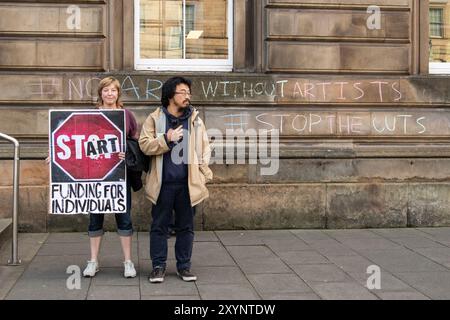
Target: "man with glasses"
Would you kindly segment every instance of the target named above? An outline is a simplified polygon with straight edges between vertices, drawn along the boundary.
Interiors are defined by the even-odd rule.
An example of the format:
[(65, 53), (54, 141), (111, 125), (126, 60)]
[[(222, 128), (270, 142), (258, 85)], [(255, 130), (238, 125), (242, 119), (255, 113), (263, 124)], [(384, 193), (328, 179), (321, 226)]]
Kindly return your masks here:
[(150, 254), (153, 269), (148, 280), (153, 283), (164, 282), (167, 256), (167, 236), (173, 210), (175, 217), (175, 225), (176, 233), (175, 254), (177, 262), (177, 274), (183, 281), (194, 281), (198, 278), (190, 271), (194, 234), (193, 230), (195, 210), (195, 206), (207, 198), (209, 194), (205, 184), (212, 180), (212, 172), (209, 168), (208, 164), (211, 152), (205, 126), (199, 116), (199, 112), (190, 105), (191, 95), (191, 81), (181, 77), (174, 77), (167, 80), (162, 87), (161, 107), (151, 114), (146, 120), (142, 128), (139, 143), (143, 152), (152, 157), (151, 170), (146, 179), (146, 196), (153, 203), (152, 214), (152, 223), (150, 233)]

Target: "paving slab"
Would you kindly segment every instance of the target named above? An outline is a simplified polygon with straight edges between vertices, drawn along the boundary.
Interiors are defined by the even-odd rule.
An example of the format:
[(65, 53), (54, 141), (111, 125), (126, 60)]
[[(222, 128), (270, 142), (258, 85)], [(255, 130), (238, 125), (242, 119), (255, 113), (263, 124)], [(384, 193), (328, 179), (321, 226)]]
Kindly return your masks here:
[(200, 295), (203, 300), (259, 300), (261, 299), (255, 291), (250, 285), (232, 284), (197, 284)]
[(377, 239), (382, 238), (381, 236), (375, 233), (370, 229), (351, 229), (347, 230), (325, 230), (324, 233), (325, 233), (329, 236), (337, 240), (354, 239)]
[[(91, 286), (128, 286), (132, 285), (139, 286), (139, 277), (137, 276), (134, 278), (125, 278), (123, 274), (124, 268), (101, 268), (94, 278), (92, 279)], [(138, 267), (136, 270), (138, 276), (140, 271)]]
[(264, 244), (273, 251), (277, 253), (284, 252), (310, 250), (310, 246), (304, 242), (304, 241), (297, 238), (295, 239), (280, 240), (272, 239), (264, 240)]
[(80, 280), (80, 289), (75, 289), (71, 290), (67, 288), (66, 278), (40, 278), (34, 277), (32, 278), (22, 278), (16, 283), (7, 296), (5, 300), (84, 300), (86, 298), (90, 283), (90, 279), (82, 278)]
[(326, 283), (331, 282), (345, 282), (354, 281), (351, 277), (336, 266), (332, 264), (320, 264), (316, 265), (295, 265), (291, 267), (294, 271), (300, 278), (308, 283), (315, 282), (317, 283), (322, 282)]
[(327, 240), (332, 239), (328, 234), (321, 230), (291, 230), (291, 233), (302, 240), (303, 240), (307, 243), (311, 243), (312, 241), (323, 240)]
[(428, 238), (424, 237), (419, 237), (415, 236), (417, 237), (407, 237), (397, 238), (391, 237), (390, 240), (403, 246), (410, 249), (425, 248), (446, 248), (446, 246), (438, 242)]
[(401, 273), (396, 273), (395, 276), (399, 277), (403, 281), (407, 283), (418, 291), (429, 297), (434, 300), (450, 300), (450, 272), (403, 272)]
[(325, 257), (316, 251), (312, 250), (307, 251), (282, 252), (277, 255), (288, 265), (307, 264), (328, 264), (332, 263)]
[[(380, 280), (380, 290), (372, 290), (375, 292), (381, 291), (386, 292), (392, 291), (407, 292), (417, 291), (406, 283), (390, 273), (384, 270), (379, 270), (381, 271)], [(367, 288), (367, 281), (371, 275), (364, 272), (349, 272), (348, 274), (364, 287)]]
[(392, 250), (385, 250), (365, 251), (361, 253), (375, 264), (383, 268), (392, 273), (400, 272), (441, 271), (447, 271), (448, 269), (444, 266), (432, 261), (421, 255), (412, 251), (404, 249), (396, 249)]
[(89, 300), (140, 300), (140, 295), (139, 286), (117, 286), (97, 285), (95, 286), (91, 286), (88, 293), (87, 298)]
[(379, 237), (381, 238), (372, 238), (350, 239), (345, 239), (341, 240), (342, 244), (346, 246), (355, 251), (359, 252), (367, 250), (383, 250), (398, 249), (402, 248), (402, 246), (392, 241)]
[(325, 283), (312, 283), (310, 284), (313, 289), (322, 299), (331, 300), (378, 300), (378, 298), (356, 282), (341, 282)]
[(346, 272), (366, 272), (368, 267), (373, 265), (375, 264), (371, 261), (361, 256), (331, 256), (327, 258), (342, 270)]
[(226, 249), (218, 242), (198, 242), (194, 244), (192, 256), (192, 264), (196, 266), (234, 266), (235, 262), (234, 261)]
[(256, 258), (268, 258), (272, 257), (273, 258), (277, 256), (267, 247), (263, 245), (253, 245), (251, 246), (227, 246), (226, 248), (232, 257), (237, 260)]
[[(10, 248), (0, 250), (0, 292), (0, 299), (120, 299), (177, 300), (218, 299), (243, 300), (268, 299), (274, 300), (351, 299), (421, 300), (432, 299), (450, 299), (450, 228), (417, 228), (412, 229), (329, 230), (270, 230), (214, 231), (197, 232), (193, 250), (192, 270), (198, 277), (198, 281), (187, 283), (177, 277), (174, 251), (175, 237), (168, 240), (169, 253), (166, 280), (161, 284), (152, 284), (147, 281), (152, 266), (149, 257), (149, 236), (147, 232), (136, 232), (132, 244), (132, 253), (138, 275), (135, 279), (124, 279), (123, 274), (123, 255), (118, 235), (114, 232), (106, 233), (102, 243), (99, 259), (101, 270), (93, 279), (80, 277), (81, 289), (68, 290), (67, 279), (73, 274), (67, 273), (68, 266), (77, 267), (81, 273), (90, 254), (89, 239), (85, 233), (19, 234), (19, 256), (24, 262), (20, 267), (5, 266), (10, 254)], [(378, 265), (381, 269), (381, 290), (370, 290), (366, 287), (369, 276), (366, 272), (369, 265)]]
[(321, 300), (321, 299), (317, 294), (313, 293), (308, 293), (288, 294), (268, 293), (264, 293), (260, 294), (263, 300)]
[(436, 262), (445, 266), (450, 269), (450, 248), (445, 247), (443, 248), (420, 248), (413, 250), (416, 252)]
[(305, 293), (313, 293), (311, 288), (301, 279), (297, 275), (293, 274), (255, 274), (247, 276), (250, 282), (251, 282), (256, 291), (260, 294), (282, 294)]
[(239, 266), (247, 276), (249, 274), (270, 273), (294, 273), (282, 260), (277, 257), (269, 257), (267, 258), (255, 258), (241, 259), (237, 261)]
[(416, 291), (412, 291), (408, 292), (409, 291), (402, 292), (404, 291), (389, 291), (387, 292), (376, 292), (376, 295), (382, 299), (383, 300), (430, 300), (430, 298)]
[(254, 232), (246, 231), (215, 231), (216, 235), (223, 244), (227, 246), (236, 245), (234, 246), (241, 245), (263, 245), (264, 243), (263, 239)]
[(197, 267), (192, 270), (197, 275), (198, 279), (196, 282), (198, 284), (247, 284), (248, 280), (245, 276), (243, 272), (236, 266), (225, 266), (221, 267)]
[(380, 235), (384, 237), (389, 239), (391, 238), (395, 238), (422, 237), (427, 237), (428, 234), (424, 232), (420, 229), (410, 228), (398, 228), (394, 229), (372, 229), (372, 232)]

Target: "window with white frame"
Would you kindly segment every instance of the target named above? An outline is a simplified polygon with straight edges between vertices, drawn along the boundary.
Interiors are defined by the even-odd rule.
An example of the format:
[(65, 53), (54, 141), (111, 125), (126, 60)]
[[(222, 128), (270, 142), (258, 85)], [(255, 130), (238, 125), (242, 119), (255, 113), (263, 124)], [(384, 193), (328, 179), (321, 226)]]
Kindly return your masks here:
[(450, 0), (430, 0), (429, 18), (430, 50), (430, 73), (435, 74), (450, 74)]
[(232, 49), (233, 21), (233, 0), (135, 0), (135, 69), (140, 70), (170, 70), (193, 71), (232, 71), (233, 63)]

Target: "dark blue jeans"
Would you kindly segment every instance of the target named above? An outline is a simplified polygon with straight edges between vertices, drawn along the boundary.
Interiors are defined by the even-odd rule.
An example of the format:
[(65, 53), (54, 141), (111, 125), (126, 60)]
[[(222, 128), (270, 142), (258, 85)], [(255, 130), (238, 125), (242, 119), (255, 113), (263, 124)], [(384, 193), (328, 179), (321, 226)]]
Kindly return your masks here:
[(195, 208), (191, 206), (189, 191), (187, 183), (173, 183), (162, 185), (157, 204), (152, 207), (152, 217), (153, 219), (150, 230), (150, 255), (153, 267), (166, 267), (168, 244), (167, 236), (168, 232), (168, 227), (172, 219), (172, 211), (175, 211), (175, 225), (176, 233), (175, 254), (177, 262), (177, 270), (190, 269), (194, 235), (194, 222)]
[[(117, 233), (121, 236), (132, 236), (133, 232), (131, 217), (131, 187), (129, 183), (127, 183), (127, 210), (125, 213), (115, 214), (115, 218), (117, 226)], [(102, 236), (104, 233), (103, 227), (104, 219), (104, 214), (94, 214), (90, 213), (90, 220), (88, 230), (88, 237), (95, 237)]]

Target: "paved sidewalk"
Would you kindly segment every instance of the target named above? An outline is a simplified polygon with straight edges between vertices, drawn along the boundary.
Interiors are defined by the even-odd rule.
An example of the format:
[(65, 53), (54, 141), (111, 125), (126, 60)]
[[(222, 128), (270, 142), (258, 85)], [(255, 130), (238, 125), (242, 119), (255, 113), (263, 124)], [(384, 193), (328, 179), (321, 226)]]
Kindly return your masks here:
[[(149, 233), (136, 233), (133, 242), (133, 255), (138, 274), (135, 279), (125, 279), (122, 275), (122, 254), (118, 236), (114, 233), (107, 233), (103, 240), (99, 258), (101, 270), (94, 279), (81, 278), (81, 289), (70, 290), (66, 288), (67, 266), (78, 265), (82, 271), (89, 256), (89, 239), (84, 233), (20, 234), (19, 242), (22, 265), (18, 267), (5, 266), (11, 250), (9, 245), (3, 247), (0, 253), (0, 299), (159, 299), (206, 300), (225, 299), (242, 300), (265, 299), (434, 299), (450, 299), (450, 228), (424, 228), (420, 229), (323, 230), (226, 231), (206, 232), (196, 232), (192, 271), (198, 275), (198, 281), (194, 283), (183, 282), (175, 276), (174, 237), (169, 240), (168, 274), (163, 284), (150, 284), (147, 279), (151, 266), (149, 258)], [(366, 286), (368, 277), (367, 268), (372, 265), (381, 267), (381, 290), (369, 290)]]

